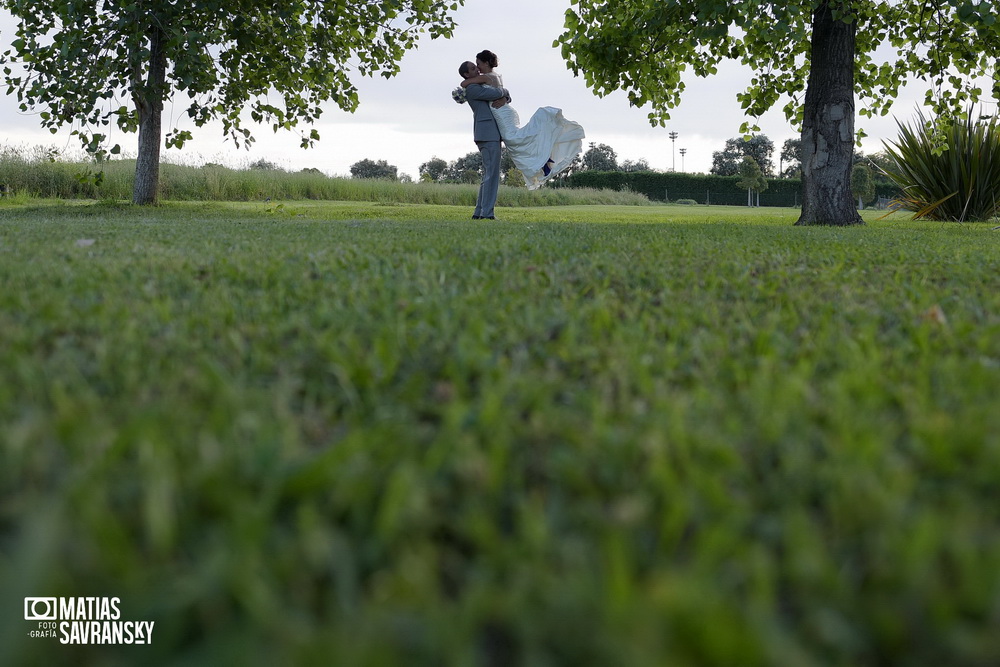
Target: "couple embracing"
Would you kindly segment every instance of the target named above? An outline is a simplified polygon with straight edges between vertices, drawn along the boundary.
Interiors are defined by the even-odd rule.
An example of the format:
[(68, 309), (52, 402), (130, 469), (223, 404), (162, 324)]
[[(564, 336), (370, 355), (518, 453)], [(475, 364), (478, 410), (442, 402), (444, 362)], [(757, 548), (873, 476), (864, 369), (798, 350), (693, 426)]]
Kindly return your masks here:
[(462, 86), (454, 91), (453, 97), (458, 103), (467, 102), (474, 112), (474, 139), (483, 157), (483, 175), (473, 219), (493, 219), (500, 177), (501, 139), (505, 145), (515, 165), (523, 174), (528, 189), (537, 189), (547, 180), (569, 166), (582, 149), (582, 141), (585, 136), (582, 126), (564, 118), (560, 109), (552, 107), (538, 108), (526, 125), (521, 126), (518, 115), (510, 103), (511, 98), (500, 77), (494, 70), (498, 65), (498, 57), (490, 51), (486, 50), (478, 54), (476, 62), (463, 62), (458, 73), (463, 77)]

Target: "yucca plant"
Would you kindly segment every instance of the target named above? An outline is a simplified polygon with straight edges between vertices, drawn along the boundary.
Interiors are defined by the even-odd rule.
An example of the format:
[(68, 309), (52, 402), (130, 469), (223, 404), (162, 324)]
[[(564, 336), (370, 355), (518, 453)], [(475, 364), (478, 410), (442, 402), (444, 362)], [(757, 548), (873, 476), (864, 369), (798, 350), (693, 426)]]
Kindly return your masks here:
[(893, 202), (892, 210), (914, 211), (914, 219), (921, 218), (944, 221), (988, 220), (996, 216), (1000, 207), (1000, 126), (995, 118), (978, 118), (970, 111), (965, 118), (943, 119), (931, 123), (918, 111), (918, 121), (912, 126), (899, 122), (900, 133), (896, 143), (884, 142), (891, 164), (881, 171), (903, 191), (903, 196)]

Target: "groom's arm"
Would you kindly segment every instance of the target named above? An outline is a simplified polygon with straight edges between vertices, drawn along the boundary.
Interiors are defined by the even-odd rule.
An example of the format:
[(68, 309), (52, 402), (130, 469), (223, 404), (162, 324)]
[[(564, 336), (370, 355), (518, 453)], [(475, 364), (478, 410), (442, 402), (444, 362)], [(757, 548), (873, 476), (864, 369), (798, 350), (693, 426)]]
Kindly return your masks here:
[(510, 95), (506, 88), (495, 88), (491, 86), (486, 86), (478, 84), (470, 84), (466, 89), (466, 94), (467, 98), (490, 102), (502, 98), (506, 98), (510, 102)]

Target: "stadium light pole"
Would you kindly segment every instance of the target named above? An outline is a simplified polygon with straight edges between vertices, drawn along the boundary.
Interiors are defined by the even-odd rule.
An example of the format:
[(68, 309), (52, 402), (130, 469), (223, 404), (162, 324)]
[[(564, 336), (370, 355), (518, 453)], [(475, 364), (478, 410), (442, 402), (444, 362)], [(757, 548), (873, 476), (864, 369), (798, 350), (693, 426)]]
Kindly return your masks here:
[(672, 142), (673, 151), (672, 156), (672, 171), (676, 171), (675, 167), (676, 165), (676, 144), (675, 144), (678, 134), (676, 131), (671, 131), (668, 135)]
[(686, 154), (687, 150), (688, 149), (684, 148), (679, 149), (679, 150), (682, 160), (682, 172), (685, 172), (684, 163), (684, 157)]

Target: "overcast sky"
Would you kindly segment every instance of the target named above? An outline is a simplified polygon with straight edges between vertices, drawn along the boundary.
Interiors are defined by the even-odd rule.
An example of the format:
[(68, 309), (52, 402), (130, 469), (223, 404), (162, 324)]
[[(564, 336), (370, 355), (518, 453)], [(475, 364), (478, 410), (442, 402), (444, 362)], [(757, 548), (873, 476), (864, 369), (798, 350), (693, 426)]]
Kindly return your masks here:
[[(224, 141), (218, 125), (194, 129), (194, 139), (182, 149), (167, 152), (170, 160), (198, 165), (211, 160), (239, 167), (262, 157), (292, 171), (311, 166), (331, 175), (347, 175), (352, 164), (364, 158), (387, 161), (415, 178), (420, 164), (435, 156), (451, 161), (473, 150), (471, 110), (451, 100), (450, 92), (460, 81), (456, 68), (484, 48), (499, 54), (500, 71), (524, 122), (538, 106), (560, 106), (567, 118), (580, 122), (587, 132), (586, 142), (608, 143), (618, 154), (619, 160), (645, 158), (654, 169), (706, 173), (711, 167), (711, 153), (722, 149), (726, 140), (737, 135), (744, 119), (735, 95), (745, 87), (751, 73), (734, 63), (720, 67), (718, 75), (704, 80), (688, 75), (681, 105), (672, 112), (667, 127), (651, 128), (646, 117), (648, 110), (630, 107), (623, 92), (599, 99), (588, 90), (582, 78), (575, 78), (552, 43), (561, 32), (568, 0), (506, 0), (502, 3), (471, 0), (455, 14), (459, 26), (453, 39), (424, 40), (401, 61), (401, 73), (392, 79), (355, 77), (360, 93), (360, 108), (351, 115), (329, 104), (317, 127), (323, 139), (312, 149), (300, 149), (298, 133), (285, 131), (275, 134), (265, 126), (254, 132), (258, 142), (248, 151)], [(39, 128), (37, 115), (20, 113), (14, 96), (0, 99), (0, 143), (78, 149), (78, 144), (65, 132), (55, 136)], [(870, 153), (881, 149), (881, 140), (896, 137), (896, 126), (892, 116), (876, 119), (858, 118), (858, 125), (869, 133), (861, 149)], [(779, 105), (758, 122), (763, 132), (774, 141), (777, 155), (784, 140), (797, 134), (784, 118)], [(910, 121), (924, 91), (912, 85), (898, 99), (891, 114)], [(13, 19), (0, 13), (0, 41), (5, 51), (13, 37)], [(184, 104), (166, 104), (164, 130), (184, 118)], [(135, 153), (136, 135), (115, 136), (126, 152)], [(674, 146), (668, 137), (670, 131), (679, 133)]]

